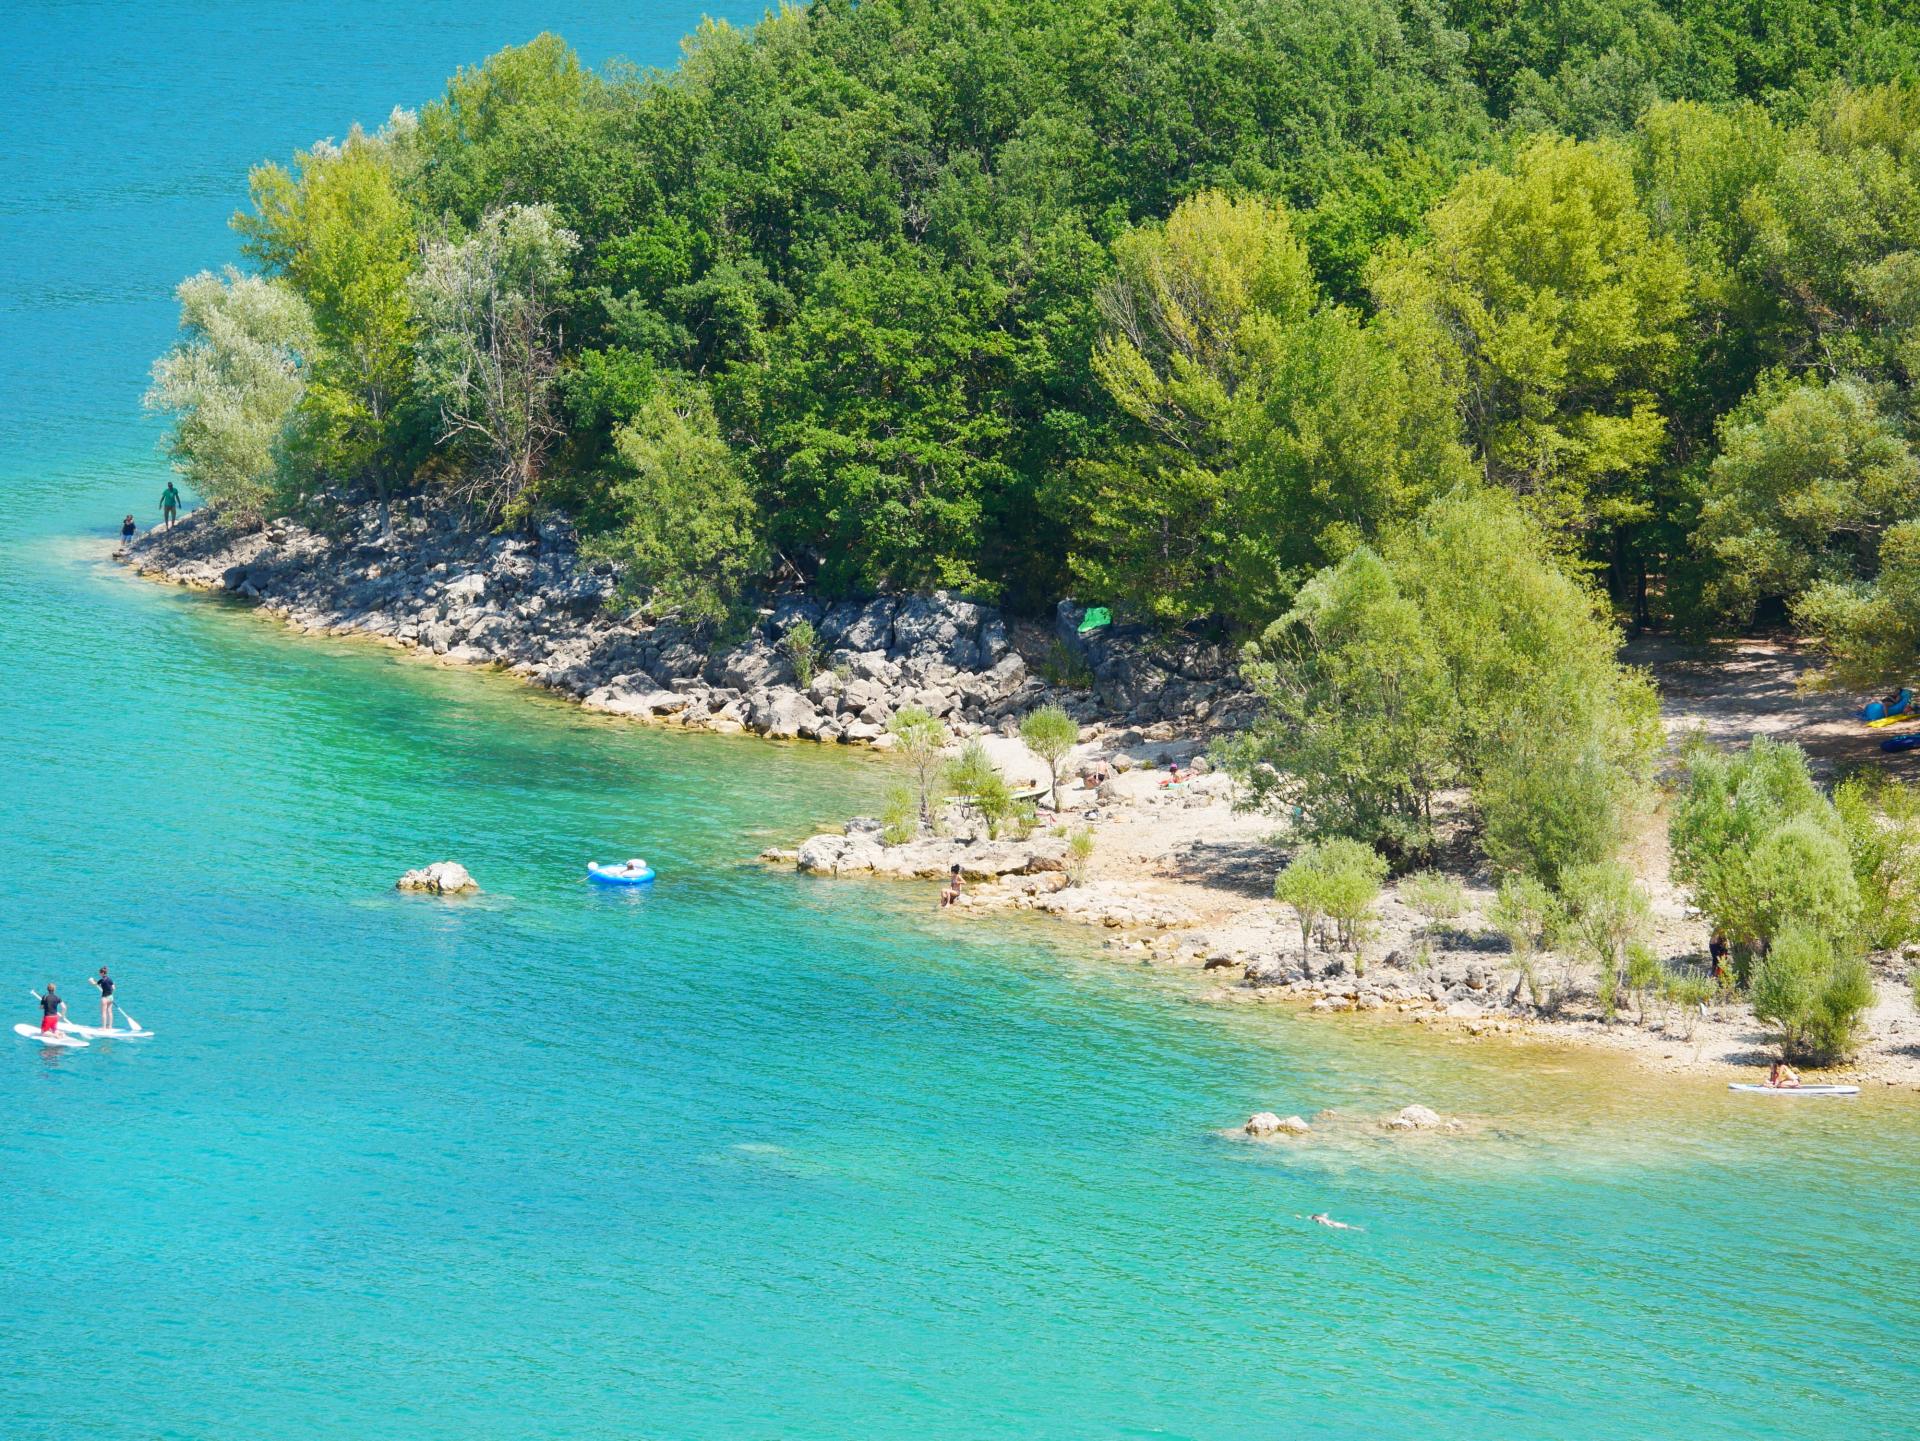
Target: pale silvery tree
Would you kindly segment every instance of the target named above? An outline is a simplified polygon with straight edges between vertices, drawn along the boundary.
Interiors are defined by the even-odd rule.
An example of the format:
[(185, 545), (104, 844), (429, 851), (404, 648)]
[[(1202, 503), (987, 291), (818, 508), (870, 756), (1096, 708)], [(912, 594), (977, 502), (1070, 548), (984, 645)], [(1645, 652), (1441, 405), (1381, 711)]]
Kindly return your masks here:
[(464, 451), (467, 462), (453, 488), (458, 497), (478, 507), (490, 520), (510, 511), (537, 480), (541, 462), (562, 429), (554, 409), (553, 384), (561, 342), (558, 320), (559, 298), (577, 237), (557, 223), (549, 207), (514, 205), (488, 212), (468, 237), (432, 241), (411, 284), (420, 333), (416, 353), (420, 389), (438, 405), (441, 442)]
[(251, 524), (260, 520), (279, 497), (283, 438), (306, 390), (305, 369), (314, 341), (313, 319), (306, 302), (285, 283), (242, 273), (229, 265), (220, 276), (204, 271), (183, 281), (177, 288), (184, 337), (154, 363), (145, 405), (174, 419), (168, 445), (175, 469), (225, 523)]

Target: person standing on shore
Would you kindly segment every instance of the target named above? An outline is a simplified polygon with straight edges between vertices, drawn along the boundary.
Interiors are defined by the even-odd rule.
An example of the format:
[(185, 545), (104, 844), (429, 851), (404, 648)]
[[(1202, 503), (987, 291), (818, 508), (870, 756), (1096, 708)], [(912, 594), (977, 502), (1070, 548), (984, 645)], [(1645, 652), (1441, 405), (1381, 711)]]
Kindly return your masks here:
[(43, 1013), (40, 1029), (43, 1034), (57, 1033), (59, 1023), (64, 1015), (64, 1002), (58, 995), (54, 983), (48, 982), (44, 993), (39, 998)]
[(89, 982), (95, 985), (100, 993), (101, 1015), (101, 1028), (110, 1030), (113, 1024), (114, 996), (114, 983), (108, 973), (108, 968), (102, 965), (97, 978), (89, 977)]
[(134, 516), (130, 513), (124, 518), (121, 529), (122, 542), (123, 548), (130, 547), (134, 540), (137, 528)]
[(180, 495), (174, 482), (170, 480), (160, 499), (164, 525), (170, 529), (177, 518), (180, 501)]

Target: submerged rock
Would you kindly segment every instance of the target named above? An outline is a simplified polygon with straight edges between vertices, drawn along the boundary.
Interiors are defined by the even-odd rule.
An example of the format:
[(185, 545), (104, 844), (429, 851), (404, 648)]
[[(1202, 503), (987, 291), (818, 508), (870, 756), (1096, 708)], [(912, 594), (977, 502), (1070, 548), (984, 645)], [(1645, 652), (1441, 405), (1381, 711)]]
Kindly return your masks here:
[(407, 871), (395, 885), (400, 891), (443, 895), (478, 893), (480, 888), (465, 867), (454, 861), (440, 861), (424, 867)]
[(1303, 1135), (1311, 1132), (1311, 1127), (1305, 1119), (1296, 1114), (1283, 1118), (1272, 1112), (1259, 1112), (1250, 1117), (1243, 1128), (1246, 1134), (1258, 1137), (1264, 1137), (1284, 1134), (1289, 1135)]
[(1405, 1107), (1393, 1118), (1386, 1123), (1391, 1130), (1426, 1130), (1439, 1129), (1445, 1124), (1442, 1117), (1430, 1108), (1419, 1104), (1414, 1104)]

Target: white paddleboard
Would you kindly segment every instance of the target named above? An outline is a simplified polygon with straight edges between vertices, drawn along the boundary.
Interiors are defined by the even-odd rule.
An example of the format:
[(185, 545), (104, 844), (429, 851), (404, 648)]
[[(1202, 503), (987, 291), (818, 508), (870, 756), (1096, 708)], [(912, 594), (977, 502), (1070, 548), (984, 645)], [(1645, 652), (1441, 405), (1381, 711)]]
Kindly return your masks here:
[(68, 1022), (61, 1022), (61, 1033), (91, 1039), (140, 1039), (151, 1038), (154, 1033), (149, 1030), (136, 1028), (124, 1029), (89, 1026)]
[(13, 1027), (16, 1034), (39, 1041), (45, 1045), (54, 1047), (81, 1048), (88, 1046), (89, 1042), (77, 1036), (69, 1035), (57, 1031), (51, 1033), (43, 1032), (37, 1027), (21, 1022)]
[(1789, 1096), (1847, 1096), (1859, 1094), (1859, 1087), (1854, 1085), (1805, 1085), (1794, 1087), (1775, 1087), (1762, 1084), (1740, 1083), (1729, 1083), (1729, 1089), (1734, 1092)]

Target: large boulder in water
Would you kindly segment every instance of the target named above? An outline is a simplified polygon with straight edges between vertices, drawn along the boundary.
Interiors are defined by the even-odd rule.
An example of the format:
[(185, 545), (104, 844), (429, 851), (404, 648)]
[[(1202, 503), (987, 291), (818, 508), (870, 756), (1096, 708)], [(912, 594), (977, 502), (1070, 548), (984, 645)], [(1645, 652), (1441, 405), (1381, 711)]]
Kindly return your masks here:
[(836, 875), (872, 871), (881, 858), (881, 848), (875, 841), (862, 837), (842, 835), (823, 835), (813, 837), (801, 845), (796, 856), (797, 869), (803, 873)]
[(480, 888), (465, 867), (454, 861), (441, 861), (405, 873), (395, 885), (400, 891), (445, 895), (477, 893)]
[(1311, 1127), (1301, 1116), (1294, 1115), (1283, 1118), (1272, 1112), (1260, 1112), (1250, 1116), (1243, 1129), (1247, 1135), (1258, 1137), (1269, 1137), (1282, 1134), (1291, 1135), (1310, 1134)]
[(1441, 1128), (1444, 1120), (1434, 1111), (1424, 1105), (1414, 1104), (1403, 1108), (1397, 1115), (1386, 1123), (1389, 1128), (1397, 1130), (1429, 1130)]

